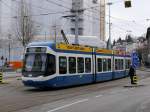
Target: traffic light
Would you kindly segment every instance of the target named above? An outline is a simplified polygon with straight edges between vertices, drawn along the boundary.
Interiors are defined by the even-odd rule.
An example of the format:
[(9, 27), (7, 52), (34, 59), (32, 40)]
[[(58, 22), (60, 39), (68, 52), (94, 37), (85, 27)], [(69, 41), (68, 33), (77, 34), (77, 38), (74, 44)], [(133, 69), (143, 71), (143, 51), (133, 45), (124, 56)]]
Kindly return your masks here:
[(125, 2), (125, 8), (129, 8), (133, 5), (131, 5), (131, 0), (125, 0), (124, 4)]
[(148, 29), (147, 27), (146, 39), (149, 39), (150, 37), (150, 26)]

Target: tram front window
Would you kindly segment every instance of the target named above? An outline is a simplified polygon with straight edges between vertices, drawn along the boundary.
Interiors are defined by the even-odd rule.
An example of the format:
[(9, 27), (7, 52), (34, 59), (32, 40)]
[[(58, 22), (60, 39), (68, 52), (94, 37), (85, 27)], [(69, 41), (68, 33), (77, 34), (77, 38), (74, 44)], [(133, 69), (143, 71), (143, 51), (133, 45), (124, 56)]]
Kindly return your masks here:
[(23, 76), (28, 77), (34, 77), (43, 76), (47, 76), (55, 74), (56, 70), (56, 63), (55, 56), (51, 54), (26, 54), (25, 57), (23, 72)]
[(28, 54), (25, 56), (25, 60), (24, 71), (27, 72), (44, 72), (46, 68), (46, 61), (47, 57), (46, 54)]

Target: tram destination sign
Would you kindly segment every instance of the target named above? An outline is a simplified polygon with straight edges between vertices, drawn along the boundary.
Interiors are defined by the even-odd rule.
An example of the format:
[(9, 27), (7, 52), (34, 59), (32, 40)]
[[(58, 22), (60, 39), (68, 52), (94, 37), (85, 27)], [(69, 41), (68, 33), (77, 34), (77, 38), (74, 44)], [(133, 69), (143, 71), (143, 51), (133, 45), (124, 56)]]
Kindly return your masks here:
[(44, 47), (29, 47), (31, 48), (27, 48), (26, 52), (29, 53), (46, 53), (46, 48)]

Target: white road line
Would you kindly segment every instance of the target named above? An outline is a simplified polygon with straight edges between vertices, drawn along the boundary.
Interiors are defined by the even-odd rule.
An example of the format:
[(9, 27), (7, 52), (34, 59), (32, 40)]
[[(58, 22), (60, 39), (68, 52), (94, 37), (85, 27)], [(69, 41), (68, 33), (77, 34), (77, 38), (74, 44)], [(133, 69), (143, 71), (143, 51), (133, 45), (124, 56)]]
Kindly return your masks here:
[(102, 95), (96, 95), (98, 96), (94, 96), (97, 98), (104, 96)]
[(80, 100), (76, 102), (74, 102), (70, 104), (65, 105), (54, 109), (47, 111), (48, 112), (52, 112), (60, 110), (71, 106), (76, 104), (88, 101), (90, 99), (82, 99), (84, 100)]

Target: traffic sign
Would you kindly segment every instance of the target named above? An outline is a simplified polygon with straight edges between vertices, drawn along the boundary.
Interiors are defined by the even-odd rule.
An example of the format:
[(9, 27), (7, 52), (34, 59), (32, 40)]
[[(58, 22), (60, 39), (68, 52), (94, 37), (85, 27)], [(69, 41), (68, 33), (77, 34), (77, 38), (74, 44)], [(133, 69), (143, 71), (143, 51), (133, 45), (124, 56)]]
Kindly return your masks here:
[(131, 55), (132, 61), (132, 65), (136, 67), (134, 68), (138, 68), (140, 64), (139, 57), (138, 58), (138, 53), (137, 53), (134, 51)]

